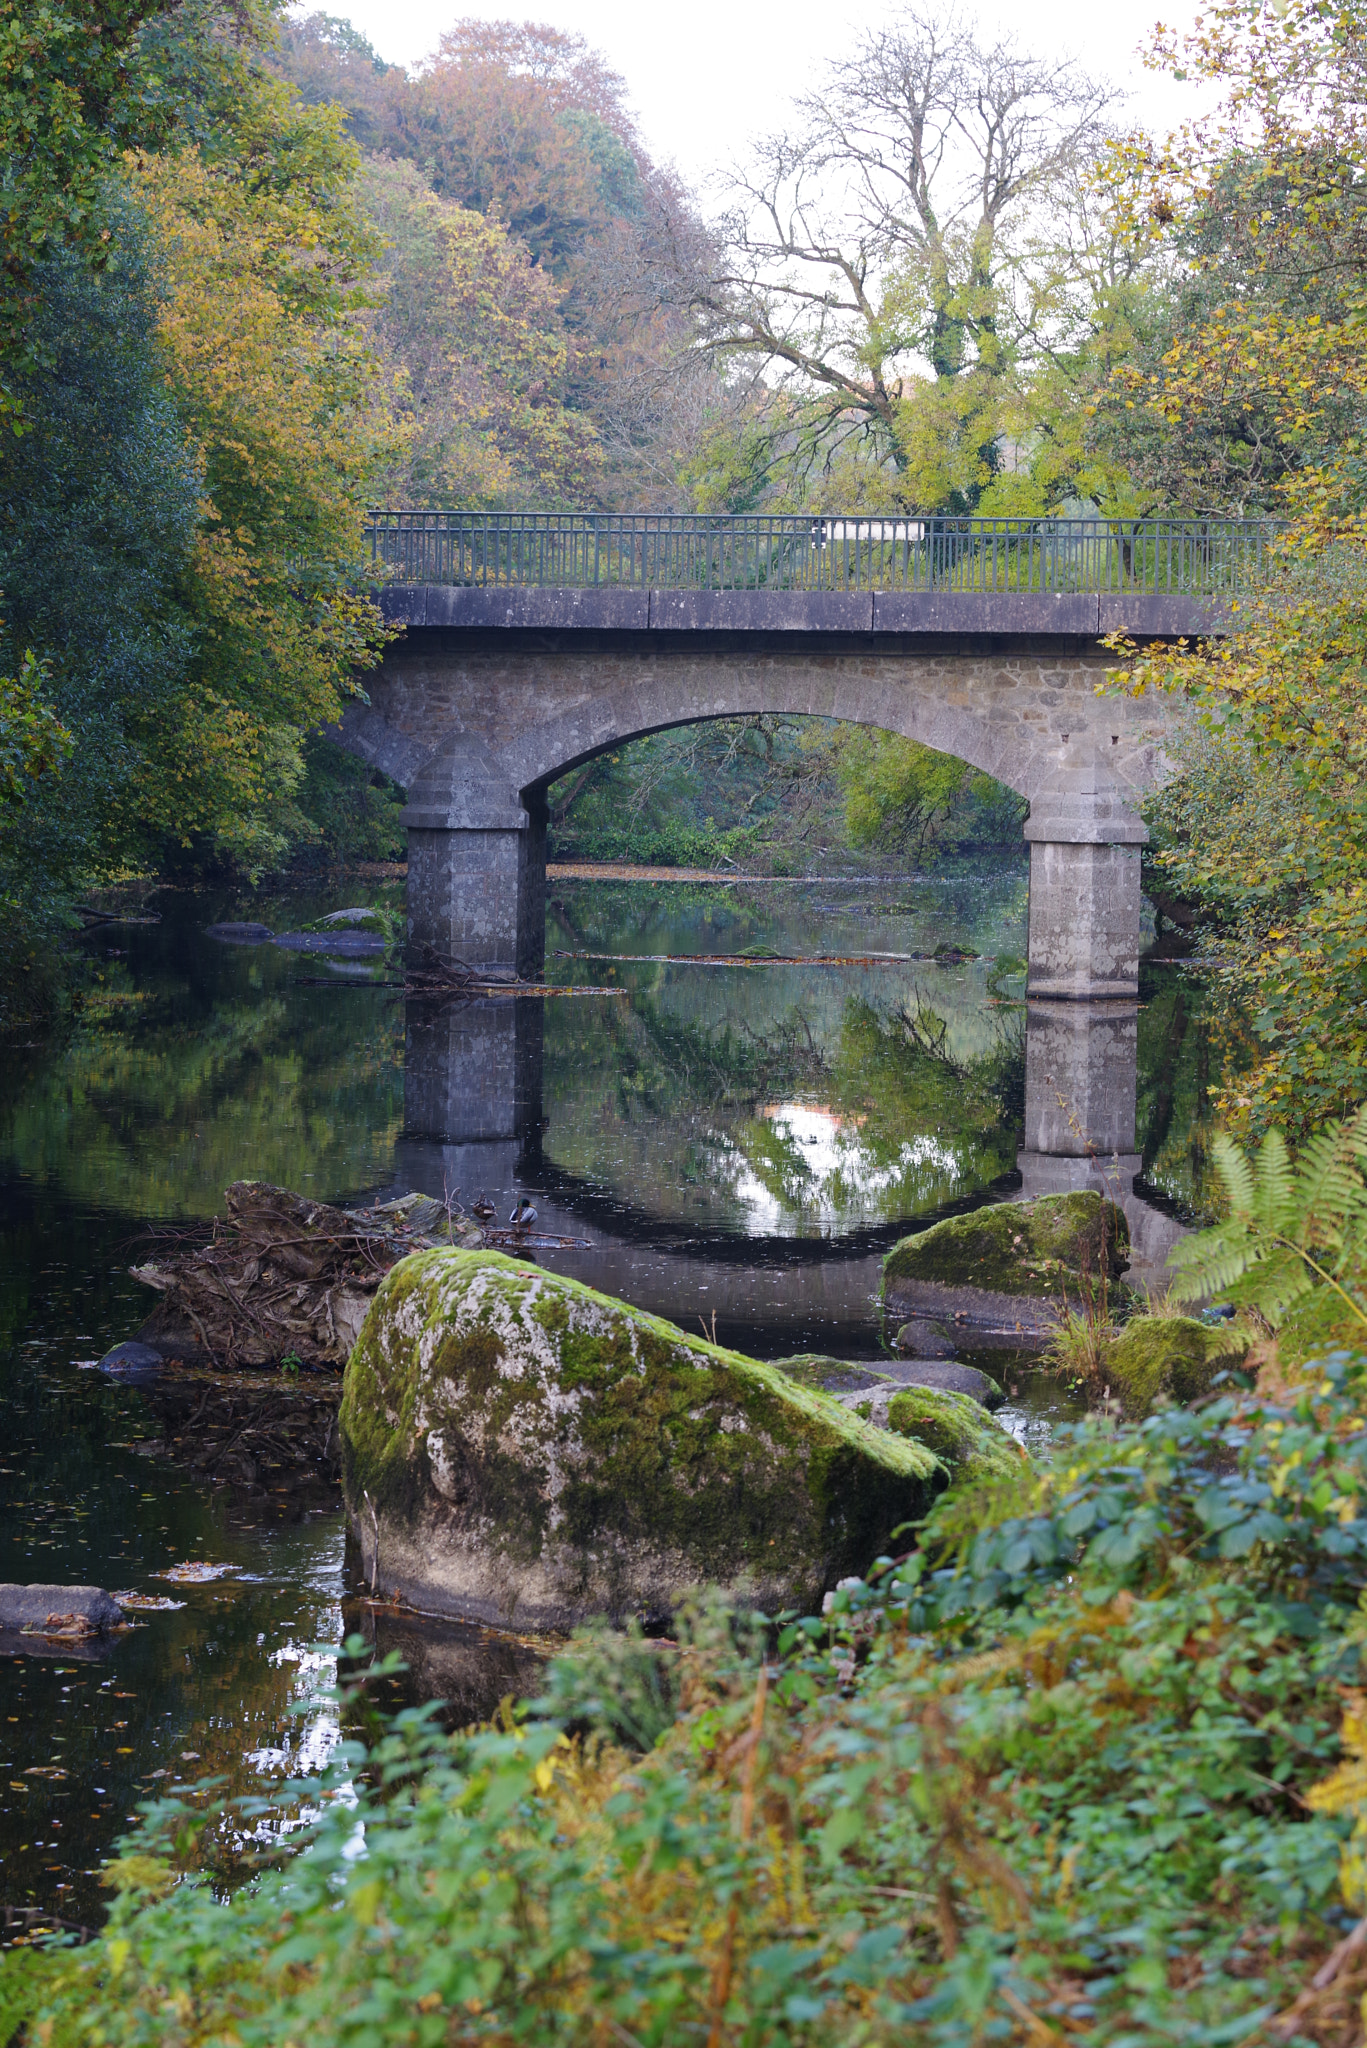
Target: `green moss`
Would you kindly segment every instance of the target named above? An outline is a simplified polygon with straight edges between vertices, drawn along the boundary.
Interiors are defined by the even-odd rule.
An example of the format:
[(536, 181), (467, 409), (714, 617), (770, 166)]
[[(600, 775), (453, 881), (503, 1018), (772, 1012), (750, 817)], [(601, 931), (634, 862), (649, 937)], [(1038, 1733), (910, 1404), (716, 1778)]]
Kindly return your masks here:
[(871, 1428), (826, 1395), (769, 1366), (706, 1342), (585, 1287), (492, 1252), (435, 1251), (418, 1254), (395, 1267), (377, 1295), (346, 1372), (341, 1413), (346, 1493), (353, 1514), (408, 1528), (425, 1518), (449, 1540), (522, 1567), (553, 1554), (561, 1577), (581, 1567), (586, 1584), (616, 1570), (627, 1607), (633, 1557), (667, 1555), (693, 1581), (783, 1583), (810, 1596), (837, 1577), (866, 1569), (895, 1526), (923, 1513), (944, 1477), (935, 1454), (920, 1443)]
[(829, 1392), (847, 1392), (866, 1386), (894, 1383), (891, 1376), (872, 1366), (858, 1364), (821, 1354), (799, 1354), (773, 1361), (774, 1368), (799, 1385)]
[(1187, 1406), (1210, 1393), (1216, 1375), (1237, 1365), (1248, 1348), (1248, 1336), (1228, 1323), (1210, 1327), (1189, 1316), (1137, 1316), (1129, 1321), (1108, 1350), (1105, 1368), (1112, 1392), (1129, 1415), (1144, 1415), (1161, 1395)]
[(953, 1482), (1018, 1473), (1024, 1453), (973, 1397), (945, 1390), (911, 1387), (897, 1393), (888, 1406), (888, 1430), (925, 1445), (951, 1470)]
[(1320, 1285), (1304, 1295), (1295, 1303), (1278, 1328), (1276, 1335), (1278, 1361), (1286, 1367), (1295, 1367), (1329, 1351), (1341, 1349), (1362, 1350), (1367, 1347), (1367, 1328), (1338, 1293), (1331, 1287)]
[(944, 1221), (898, 1243), (884, 1260), (883, 1282), (885, 1294), (901, 1281), (931, 1282), (950, 1287), (968, 1286), (1003, 1293), (1055, 1299), (1068, 1290), (1076, 1295), (1084, 1278), (1096, 1284), (1104, 1272), (1109, 1280), (1117, 1279), (1126, 1262), (1129, 1245), (1128, 1228), (1122, 1211), (1095, 1191), (1079, 1191), (1020, 1203), (997, 1203)]

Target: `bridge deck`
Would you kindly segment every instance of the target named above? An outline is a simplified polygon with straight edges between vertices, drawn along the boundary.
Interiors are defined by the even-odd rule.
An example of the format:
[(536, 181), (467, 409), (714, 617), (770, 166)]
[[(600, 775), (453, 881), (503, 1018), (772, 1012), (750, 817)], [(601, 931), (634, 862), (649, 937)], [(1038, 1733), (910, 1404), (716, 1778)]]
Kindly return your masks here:
[(1241, 595), (1261, 580), (1275, 528), (1266, 521), (1047, 519), (761, 515), (496, 514), (404, 508), (372, 513), (366, 535), (384, 611), (397, 624), (470, 630), (881, 634), (1093, 637), (1113, 632), (1165, 637), (1221, 630)]
[(1094, 639), (1113, 632), (1163, 639), (1227, 631), (1231, 601), (1183, 594), (1055, 594), (946, 592), (696, 591), (607, 588), (478, 586), (389, 583), (374, 592), (385, 618), (406, 627), (478, 631), (649, 633), (803, 633), (848, 637), (924, 636)]

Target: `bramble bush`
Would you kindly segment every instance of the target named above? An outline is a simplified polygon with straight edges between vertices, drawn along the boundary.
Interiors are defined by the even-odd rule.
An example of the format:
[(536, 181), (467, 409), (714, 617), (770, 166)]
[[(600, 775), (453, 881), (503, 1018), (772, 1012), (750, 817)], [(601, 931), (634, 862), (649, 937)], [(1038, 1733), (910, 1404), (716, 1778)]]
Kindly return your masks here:
[(432, 1707), (401, 1713), (306, 1788), (319, 1817), (297, 1852), (226, 1896), (196, 1846), (211, 1835), (203, 1809), (162, 1801), (107, 1873), (116, 1895), (105, 1935), (87, 1948), (10, 1954), (0, 1980), (9, 2025), (48, 2047), (304, 2042), (378, 2048), (444, 2043), (842, 2044), (1072, 2041), (1156, 2045), (1350, 2040), (1367, 1975), (1340, 1886), (1363, 1796), (1341, 1765), (1340, 1724), (1367, 1637), (1367, 1437), (1360, 1410), (1366, 1366), (1340, 1355), (1286, 1407), (1235, 1396), (1119, 1428), (1097, 1417), (1062, 1433), (1050, 1459), (1007, 1483), (942, 1500), (910, 1553), (839, 1589), (827, 1615), (769, 1623), (698, 1605), (673, 1648), (600, 1632), (554, 1663), (543, 1700), (478, 1731), (444, 1735)]

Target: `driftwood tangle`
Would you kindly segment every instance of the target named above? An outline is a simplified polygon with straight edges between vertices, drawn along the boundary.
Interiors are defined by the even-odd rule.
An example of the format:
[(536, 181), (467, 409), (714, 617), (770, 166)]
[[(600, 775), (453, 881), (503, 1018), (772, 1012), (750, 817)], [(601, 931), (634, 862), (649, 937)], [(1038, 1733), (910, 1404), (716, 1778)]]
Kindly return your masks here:
[(130, 1270), (162, 1298), (137, 1336), (166, 1357), (233, 1368), (296, 1364), (312, 1367), (344, 1367), (375, 1291), (390, 1268), (409, 1253), (437, 1245), (483, 1245), (484, 1233), (458, 1210), (419, 1194), (363, 1211), (345, 1211), (266, 1183), (242, 1181), (226, 1190), (227, 1219), (216, 1219), (210, 1243), (163, 1253)]

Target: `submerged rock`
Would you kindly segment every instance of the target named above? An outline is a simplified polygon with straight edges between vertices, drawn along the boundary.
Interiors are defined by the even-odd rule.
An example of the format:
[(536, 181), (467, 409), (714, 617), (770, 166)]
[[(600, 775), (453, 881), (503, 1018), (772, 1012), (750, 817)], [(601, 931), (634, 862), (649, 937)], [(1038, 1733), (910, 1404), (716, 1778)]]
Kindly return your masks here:
[(936, 1390), (967, 1396), (989, 1411), (1004, 1405), (1005, 1395), (997, 1380), (977, 1367), (958, 1361), (920, 1358), (899, 1362), (896, 1377), (898, 1384)]
[(6, 1583), (0, 1584), (0, 1628), (51, 1637), (62, 1636), (76, 1638), (104, 1634), (125, 1624), (124, 1610), (109, 1593), (97, 1587)]
[(345, 1495), (372, 1586), (431, 1611), (534, 1628), (567, 1628), (592, 1615), (667, 1617), (690, 1589), (708, 1582), (752, 1606), (813, 1608), (839, 1577), (865, 1571), (896, 1525), (924, 1514), (943, 1476), (938, 1460), (919, 1444), (869, 1428), (826, 1395), (579, 1284), (495, 1253), (434, 1253), (409, 1258), (383, 1284), (346, 1370), (341, 1419)]
[(957, 1348), (953, 1333), (943, 1325), (926, 1318), (917, 1318), (908, 1321), (899, 1328), (893, 1341), (897, 1351), (928, 1360), (953, 1359)]
[(806, 1353), (772, 1361), (774, 1368), (801, 1385), (832, 1393), (843, 1393), (884, 1383), (892, 1384), (891, 1376), (877, 1364), (845, 1360), (822, 1354)]
[(1128, 1322), (1108, 1350), (1105, 1367), (1111, 1391), (1129, 1415), (1145, 1415), (1161, 1394), (1187, 1406), (1210, 1393), (1217, 1374), (1239, 1366), (1250, 1345), (1247, 1333), (1227, 1323), (1211, 1326), (1186, 1316), (1138, 1316)]
[(820, 1354), (801, 1354), (774, 1362), (775, 1367), (801, 1383), (841, 1397), (847, 1406), (853, 1396), (857, 1408), (859, 1395), (894, 1392), (900, 1387), (922, 1387), (966, 1394), (990, 1410), (1004, 1404), (1005, 1396), (998, 1382), (979, 1368), (955, 1361), (929, 1358), (890, 1358), (877, 1363), (851, 1362)]
[(162, 1370), (164, 1363), (163, 1353), (151, 1345), (134, 1339), (119, 1343), (106, 1352), (98, 1362), (98, 1369), (120, 1378), (141, 1378), (154, 1376)]
[(261, 923), (249, 922), (230, 922), (208, 926), (205, 930), (205, 935), (222, 943), (246, 945), (259, 945), (269, 942), (274, 936), (271, 928)]

